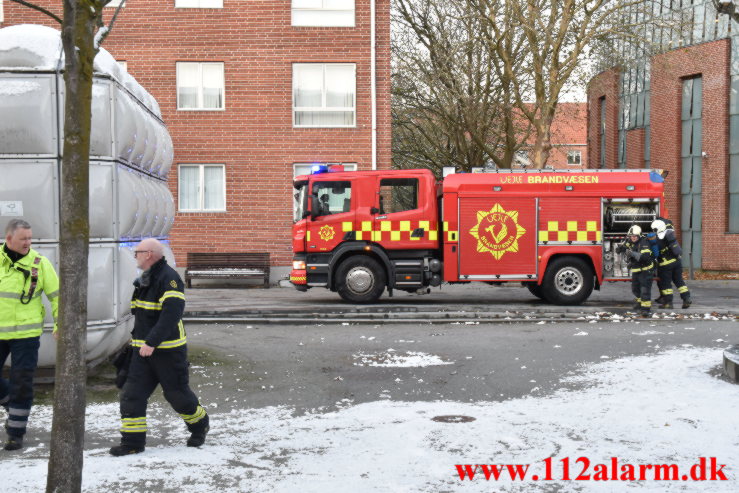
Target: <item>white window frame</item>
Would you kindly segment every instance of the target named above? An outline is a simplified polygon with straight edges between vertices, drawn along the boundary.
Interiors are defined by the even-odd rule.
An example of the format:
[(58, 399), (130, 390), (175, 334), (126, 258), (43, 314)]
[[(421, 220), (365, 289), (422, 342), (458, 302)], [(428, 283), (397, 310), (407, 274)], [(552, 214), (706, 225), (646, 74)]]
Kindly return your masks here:
[(175, 0), (174, 8), (193, 9), (217, 8), (222, 9), (223, 7), (223, 0)]
[(117, 64), (121, 67), (120, 68), (126, 72), (128, 72), (127, 63), (127, 61), (125, 60), (116, 60)]
[[(580, 150), (568, 150), (567, 153), (567, 165), (570, 166), (576, 166), (581, 167), (582, 165), (582, 151)], [(576, 156), (578, 162), (576, 163), (571, 163), (570, 161), (570, 157), (572, 156)]]
[[(199, 62), (181, 61), (176, 63), (176, 83), (177, 111), (225, 111), (226, 107), (226, 93), (225, 88), (226, 84), (225, 77), (225, 62)], [(202, 108), (203, 102), (202, 65), (221, 65), (223, 74), (222, 101), (222, 108)], [(198, 64), (200, 83), (198, 90), (198, 101), (199, 107), (195, 108), (181, 108), (179, 97), (180, 93), (179, 66), (182, 64)]]
[[(216, 213), (227, 212), (226, 179), (226, 169), (225, 164), (209, 163), (180, 163), (178, 166), (178, 212), (187, 213)], [(223, 179), (222, 188), (224, 209), (204, 209), (204, 169), (207, 167), (221, 167), (223, 170)], [(198, 201), (201, 208), (195, 209), (185, 209), (181, 208), (181, 202), (182, 196), (181, 187), (182, 181), (180, 175), (180, 170), (184, 167), (199, 167), (199, 182)]]
[(122, 3), (124, 3), (124, 9), (125, 7), (125, 0), (112, 0), (107, 4), (104, 6), (107, 8), (116, 8)]
[[(357, 86), (356, 63), (293, 63), (292, 70), (292, 120), (293, 128), (356, 128), (357, 124)], [(353, 68), (354, 84), (354, 107), (338, 107), (326, 108), (326, 66), (351, 66)], [(296, 68), (302, 66), (315, 66), (317, 65), (322, 66), (323, 72), (322, 103), (322, 107), (302, 107), (298, 110), (295, 105), (296, 72)], [(353, 112), (353, 123), (350, 125), (296, 125), (295, 116), (297, 111), (331, 112), (334, 111), (348, 111), (350, 108)]]
[(4, 22), (4, 15), (3, 4), (3, 0), (0, 0), (0, 22)]
[[(326, 6), (327, 0), (320, 0), (322, 7), (305, 8), (307, 7), (295, 7), (295, 0), (291, 0), (291, 25), (295, 27), (356, 27), (356, 1), (352, 0), (352, 8), (334, 8)], [(332, 22), (328, 20), (330, 16), (324, 16), (320, 22), (313, 23), (306, 21), (296, 21), (296, 12), (299, 19), (301, 13), (316, 13), (318, 14), (330, 12), (351, 12), (352, 16), (352, 23), (344, 22)]]

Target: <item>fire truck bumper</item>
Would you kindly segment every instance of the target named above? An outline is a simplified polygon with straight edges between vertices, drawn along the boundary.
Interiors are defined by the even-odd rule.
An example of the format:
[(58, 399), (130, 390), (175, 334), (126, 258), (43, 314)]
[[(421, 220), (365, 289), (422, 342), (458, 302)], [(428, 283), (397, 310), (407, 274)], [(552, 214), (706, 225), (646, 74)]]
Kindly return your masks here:
[(290, 277), (290, 282), (298, 288), (307, 288), (307, 274), (306, 270), (291, 270)]

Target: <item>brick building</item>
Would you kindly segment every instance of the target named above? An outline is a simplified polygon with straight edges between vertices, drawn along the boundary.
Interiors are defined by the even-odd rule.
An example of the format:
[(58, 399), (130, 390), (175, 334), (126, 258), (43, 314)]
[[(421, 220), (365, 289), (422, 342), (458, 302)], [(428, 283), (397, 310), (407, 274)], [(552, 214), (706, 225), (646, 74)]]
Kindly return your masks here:
[[(559, 102), (551, 128), (551, 142), (553, 147), (546, 166), (556, 169), (575, 169), (588, 167), (587, 150), (587, 104), (580, 102)], [(530, 167), (529, 150), (527, 146), (523, 146), (516, 158), (513, 165), (514, 169)], [(530, 142), (533, 143), (535, 137), (531, 136)]]
[(666, 204), (680, 236), (686, 258), (692, 253), (694, 267), (712, 270), (736, 270), (739, 257), (739, 117), (739, 37), (732, 30), (727, 17), (710, 9), (707, 3), (698, 2), (706, 15), (695, 16), (694, 28), (681, 31), (683, 37), (672, 32), (655, 30), (656, 42), (664, 47), (659, 54), (642, 58), (623, 68), (610, 68), (600, 73), (590, 81), (588, 89), (588, 152), (590, 168), (654, 168), (670, 171), (666, 181)]
[[(269, 251), (277, 277), (291, 262), (292, 178), (314, 163), (344, 163), (348, 169), (388, 168), (390, 163), (390, 0), (170, 0), (154, 2), (128, 1), (103, 46), (156, 98), (174, 142), (174, 162), (169, 182), (178, 210), (170, 238), (178, 263), (184, 265), (187, 251)], [(24, 23), (43, 24), (58, 28), (47, 16), (12, 2), (3, 1), (0, 27)], [(35, 2), (61, 16), (61, 2), (48, 0)]]

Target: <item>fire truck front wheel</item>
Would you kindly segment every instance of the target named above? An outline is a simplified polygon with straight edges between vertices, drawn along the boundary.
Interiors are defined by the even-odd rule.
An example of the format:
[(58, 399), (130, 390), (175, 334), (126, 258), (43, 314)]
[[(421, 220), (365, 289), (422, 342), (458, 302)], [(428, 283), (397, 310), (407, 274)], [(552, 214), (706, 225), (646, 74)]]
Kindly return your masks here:
[(585, 301), (591, 295), (594, 285), (594, 275), (590, 266), (582, 258), (568, 256), (554, 259), (547, 268), (542, 285), (544, 297), (550, 302), (558, 305), (576, 305)]
[(336, 275), (336, 285), (338, 293), (344, 300), (354, 303), (372, 303), (379, 299), (386, 287), (386, 273), (380, 264), (372, 258), (367, 256), (354, 256), (343, 261), (338, 268)]

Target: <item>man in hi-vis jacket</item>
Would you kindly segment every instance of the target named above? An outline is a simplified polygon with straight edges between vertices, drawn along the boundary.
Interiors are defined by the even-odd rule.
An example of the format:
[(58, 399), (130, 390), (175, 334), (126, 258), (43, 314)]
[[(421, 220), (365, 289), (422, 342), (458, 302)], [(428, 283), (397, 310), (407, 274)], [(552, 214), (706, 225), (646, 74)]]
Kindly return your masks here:
[(38, 361), (38, 355), (45, 314), (41, 293), (45, 294), (50, 303), (55, 322), (57, 318), (59, 298), (59, 279), (50, 261), (31, 248), (32, 236), (31, 224), (21, 219), (13, 219), (7, 224), (5, 242), (0, 249), (0, 370), (10, 355), (11, 361), (9, 380), (0, 378), (0, 404), (7, 412), (6, 429), (8, 437), (4, 450), (17, 450), (22, 448), (28, 419), (33, 401), (33, 380)]
[(111, 455), (118, 456), (141, 453), (145, 448), (147, 426), (146, 411), (148, 399), (158, 385), (162, 386), (164, 397), (185, 422), (191, 435), (187, 441), (187, 446), (198, 447), (204, 443), (209, 427), (209, 417), (189, 386), (189, 378), (185, 329), (181, 320), (185, 305), (184, 285), (176, 271), (168, 265), (164, 257), (162, 244), (155, 239), (144, 239), (134, 251), (138, 267), (144, 272), (135, 282), (131, 305), (135, 320), (131, 343), (133, 351), (127, 377), (121, 393), (121, 444), (110, 449)]

